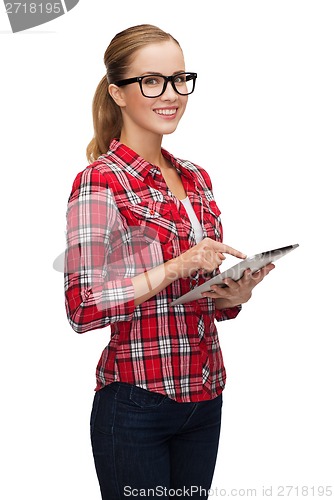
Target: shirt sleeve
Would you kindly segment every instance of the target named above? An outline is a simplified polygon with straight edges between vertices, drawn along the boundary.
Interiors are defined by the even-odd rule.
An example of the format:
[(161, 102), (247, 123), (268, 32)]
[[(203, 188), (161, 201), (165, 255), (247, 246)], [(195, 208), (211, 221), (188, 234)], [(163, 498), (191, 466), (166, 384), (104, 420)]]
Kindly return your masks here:
[[(74, 181), (66, 212), (66, 243), (64, 285), (65, 289), (65, 304), (67, 317), (72, 328), (78, 333), (104, 327), (112, 323), (131, 320), (134, 312), (134, 288), (131, 278), (126, 276), (126, 256), (122, 260), (122, 221), (112, 193), (103, 174), (97, 168), (87, 167), (83, 172), (79, 173)], [(112, 272), (112, 267), (113, 254), (117, 256), (118, 262), (125, 263), (119, 272)]]
[(222, 310), (215, 309), (215, 318), (218, 322), (226, 320), (233, 319), (238, 315), (242, 308), (242, 307), (243, 306), (239, 305), (231, 308), (221, 309)]

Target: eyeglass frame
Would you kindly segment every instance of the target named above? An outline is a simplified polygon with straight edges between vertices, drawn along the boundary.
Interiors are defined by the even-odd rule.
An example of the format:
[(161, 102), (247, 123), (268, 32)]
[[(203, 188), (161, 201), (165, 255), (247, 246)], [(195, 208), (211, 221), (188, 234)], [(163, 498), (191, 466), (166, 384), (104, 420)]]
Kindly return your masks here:
[[(165, 76), (161, 74), (157, 73), (147, 74), (139, 77), (135, 77), (121, 80), (114, 82), (114, 85), (119, 86), (119, 87), (138, 82), (139, 84), (142, 95), (147, 98), (155, 98), (159, 97), (166, 91), (168, 82), (170, 82), (174, 91), (178, 94), (183, 96), (192, 94), (194, 91), (197, 77), (197, 73), (191, 72), (180, 72), (170, 76)], [(142, 80), (151, 76), (158, 76), (164, 79), (164, 84), (162, 90), (160, 94), (153, 96), (148, 96), (144, 94), (142, 86)], [(193, 88), (191, 92), (184, 94), (180, 93), (177, 89), (174, 80), (176, 78), (181, 75), (190, 75), (193, 82)]]

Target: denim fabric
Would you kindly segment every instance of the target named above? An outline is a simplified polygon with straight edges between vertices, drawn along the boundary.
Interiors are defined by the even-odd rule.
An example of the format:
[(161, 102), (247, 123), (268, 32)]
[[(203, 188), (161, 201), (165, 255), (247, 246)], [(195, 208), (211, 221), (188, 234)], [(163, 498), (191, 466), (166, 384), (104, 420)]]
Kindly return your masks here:
[(130, 384), (115, 382), (96, 392), (91, 415), (91, 440), (96, 470), (103, 500), (115, 500), (134, 497), (165, 498), (175, 497), (201, 499), (207, 498), (206, 492), (210, 489), (216, 461), (221, 422), (222, 395), (211, 400), (194, 403), (179, 403), (162, 394), (151, 392)]

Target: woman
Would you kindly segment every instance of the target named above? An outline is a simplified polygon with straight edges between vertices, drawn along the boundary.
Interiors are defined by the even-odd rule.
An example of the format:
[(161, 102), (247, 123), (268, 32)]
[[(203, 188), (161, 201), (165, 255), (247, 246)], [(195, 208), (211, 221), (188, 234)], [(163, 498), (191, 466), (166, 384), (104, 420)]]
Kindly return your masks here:
[(103, 500), (112, 500), (133, 496), (167, 497), (173, 495), (206, 498), (212, 480), (217, 454), (225, 373), (215, 322), (235, 318), (255, 287), (274, 266), (270, 264), (252, 276), (249, 270), (238, 282), (226, 280), (227, 288), (215, 288), (196, 301), (172, 307), (169, 302), (218, 273), (225, 253), (244, 259), (244, 254), (222, 243), (220, 211), (214, 200), (210, 178), (204, 169), (188, 161), (177, 159), (161, 147), (163, 135), (174, 132), (186, 108), (188, 97), (194, 90), (197, 74), (186, 71), (182, 49), (171, 35), (150, 24), (130, 28), (116, 35), (105, 52), (106, 74), (98, 85), (93, 102), (94, 137), (86, 150), (90, 165), (77, 175), (70, 195), (67, 213), (67, 240), (65, 286), (67, 316), (72, 328), (79, 333), (107, 326), (111, 327), (111, 340), (103, 352), (97, 367), (97, 384), (91, 418), (91, 439), (97, 473)]

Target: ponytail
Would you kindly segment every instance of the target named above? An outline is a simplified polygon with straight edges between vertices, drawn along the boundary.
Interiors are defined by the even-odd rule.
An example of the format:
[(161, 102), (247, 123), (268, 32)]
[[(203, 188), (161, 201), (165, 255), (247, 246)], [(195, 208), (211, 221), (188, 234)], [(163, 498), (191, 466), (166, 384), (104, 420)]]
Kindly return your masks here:
[(119, 138), (121, 132), (122, 122), (122, 117), (120, 109), (109, 94), (108, 89), (109, 84), (105, 75), (98, 85), (93, 100), (92, 108), (94, 132), (94, 136), (86, 148), (86, 155), (89, 162), (93, 162), (102, 154), (107, 153), (112, 138)]

